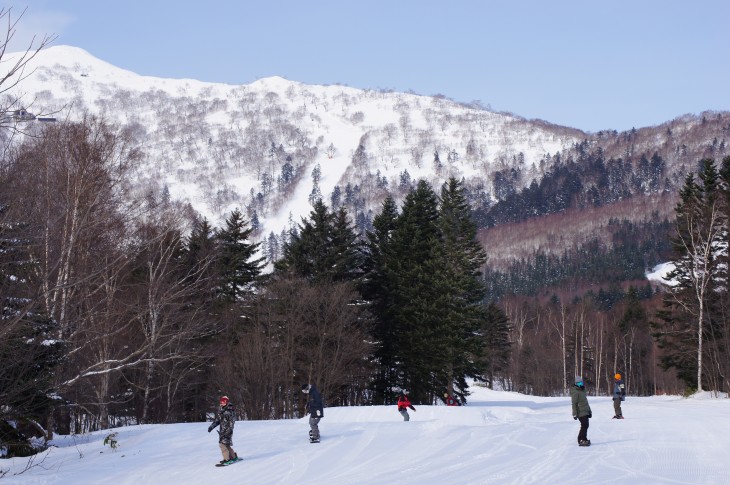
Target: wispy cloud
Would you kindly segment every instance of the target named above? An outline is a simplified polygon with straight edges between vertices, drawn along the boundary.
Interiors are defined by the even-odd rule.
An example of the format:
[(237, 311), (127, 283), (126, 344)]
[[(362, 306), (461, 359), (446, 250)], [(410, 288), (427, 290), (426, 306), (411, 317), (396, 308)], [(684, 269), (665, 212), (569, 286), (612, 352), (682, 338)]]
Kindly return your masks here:
[(7, 50), (11, 52), (23, 51), (31, 47), (36, 47), (45, 36), (61, 36), (75, 20), (73, 16), (61, 11), (45, 8), (38, 8), (34, 5), (30, 6), (20, 4), (6, 7), (7, 15), (3, 18), (0, 32), (5, 33), (9, 27), (15, 24), (12, 38), (8, 44)]

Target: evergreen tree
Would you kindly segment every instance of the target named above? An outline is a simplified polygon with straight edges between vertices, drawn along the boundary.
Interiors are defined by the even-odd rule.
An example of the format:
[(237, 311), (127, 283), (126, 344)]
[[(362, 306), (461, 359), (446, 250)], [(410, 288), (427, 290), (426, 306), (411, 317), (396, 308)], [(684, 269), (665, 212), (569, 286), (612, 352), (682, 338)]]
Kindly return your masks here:
[(192, 230), (186, 245), (186, 253), (185, 257), (189, 275), (188, 278), (194, 278), (199, 273), (203, 273), (207, 279), (213, 280), (216, 267), (214, 263), (217, 253), (217, 243), (216, 236), (212, 227), (207, 219), (203, 219), (194, 221)]
[(259, 230), (261, 226), (257, 211), (254, 210), (251, 217), (251, 227), (253, 231), (257, 231)]
[(481, 332), (484, 349), (483, 365), (484, 371), (484, 376), (490, 388), (494, 388), (495, 376), (499, 374), (503, 375), (508, 371), (511, 351), (510, 332), (510, 325), (508, 317), (502, 309), (495, 303), (489, 303), (486, 308), (483, 324)]
[(333, 190), (332, 194), (331, 195), (331, 205), (333, 209), (336, 209), (340, 207), (342, 196), (342, 192), (339, 185), (337, 185)]
[(236, 208), (225, 222), (225, 227), (217, 233), (217, 237), (219, 245), (218, 272), (220, 279), (219, 293), (223, 299), (231, 302), (240, 300), (242, 296), (251, 291), (262, 270), (265, 258), (255, 256), (261, 243), (252, 243), (248, 242), (253, 229), (248, 226), (240, 210)]
[(276, 261), (279, 257), (280, 248), (279, 247), (279, 240), (272, 230), (267, 238), (266, 253), (267, 260), (270, 262)]
[(442, 294), (444, 288), (439, 285), (445, 266), (440, 233), (438, 199), (432, 188), (422, 179), (406, 197), (393, 234), (391, 248), (386, 265), (393, 292), (387, 313), (392, 320), (393, 352), (397, 375), (395, 385), (409, 390), (411, 398), (416, 402), (430, 402), (436, 394), (440, 395), (446, 383), (440, 380), (445, 367), (448, 335), (441, 339)]
[(630, 333), (632, 329), (640, 329), (645, 326), (648, 320), (646, 312), (640, 303), (638, 290), (631, 285), (626, 295), (626, 307), (618, 323), (620, 333), (625, 336)]
[(286, 162), (282, 166), (281, 170), (280, 179), (279, 177), (281, 187), (279, 188), (282, 190), (286, 189), (293, 180), (294, 176), (294, 169), (291, 163), (291, 157), (287, 155)]
[(33, 238), (27, 231), (32, 230), (29, 224), (13, 221), (8, 218), (8, 205), (4, 203), (4, 194), (0, 188), (0, 404), (0, 442), (4, 445), (8, 456), (27, 456), (36, 452), (30, 444), (31, 436), (25, 436), (19, 428), (29, 425), (35, 428), (51, 415), (54, 403), (53, 377), (56, 368), (62, 361), (66, 343), (55, 338), (58, 332), (58, 325), (42, 311), (43, 305), (35, 298), (38, 286), (36, 264), (30, 252)]
[(362, 241), (358, 236), (349, 218), (349, 216), (345, 208), (341, 208), (336, 212), (332, 221), (331, 242), (331, 269), (332, 279), (336, 281), (356, 281), (362, 277), (364, 258), (364, 249)]
[(397, 224), (398, 212), (394, 199), (389, 196), (382, 203), (381, 211), (373, 220), (373, 229), (367, 233), (367, 256), (365, 260), (363, 281), (361, 286), (364, 299), (369, 302), (371, 313), (376, 316), (373, 326), (373, 334), (375, 345), (374, 355), (377, 366), (373, 384), (374, 402), (381, 404), (392, 404), (397, 394), (396, 383), (396, 368), (393, 331), (394, 327), (391, 310), (393, 308), (392, 297), (394, 293), (394, 278), (388, 267), (388, 262), (391, 252), (392, 237)]
[(321, 259), (330, 240), (330, 230), (332, 223), (333, 215), (328, 211), (326, 206), (321, 200), (317, 200), (314, 204), (308, 219), (302, 219), (302, 223), (298, 225), (296, 229), (291, 231), (290, 240), (283, 245), (283, 257), (274, 265), (279, 272), (291, 272), (297, 275), (312, 279), (317, 275), (325, 273), (326, 267)]
[(409, 189), (411, 184), (411, 177), (407, 170), (404, 170), (404, 171), (400, 173), (399, 182), (399, 186), (398, 184), (399, 189), (404, 190)]
[(351, 281), (361, 277), (362, 255), (361, 244), (348, 218), (346, 210), (342, 207), (336, 214), (332, 213), (322, 201), (318, 200), (314, 205), (309, 219), (303, 219), (297, 232), (291, 235), (291, 240), (283, 246), (283, 258), (274, 265), (279, 272), (290, 272), (313, 281)]
[(442, 303), (439, 307), (442, 313), (441, 322), (444, 334), (449, 335), (450, 341), (446, 351), (446, 386), (449, 392), (463, 398), (467, 392), (465, 378), (477, 376), (481, 371), (475, 366), (482, 349), (477, 336), (484, 316), (483, 302), (486, 290), (482, 280), (482, 268), (487, 258), (481, 243), (477, 239), (477, 228), (471, 217), (471, 208), (466, 199), (463, 184), (452, 178), (443, 185), (441, 192), (441, 203), (438, 224), (441, 237), (445, 268), (439, 281), (445, 290), (439, 292)]
[(368, 135), (366, 134), (361, 137), (361, 138), (357, 148), (354, 153), (352, 158), (352, 162), (353, 166), (359, 169), (365, 168), (368, 164), (369, 156), (366, 150), (366, 146), (368, 139)]

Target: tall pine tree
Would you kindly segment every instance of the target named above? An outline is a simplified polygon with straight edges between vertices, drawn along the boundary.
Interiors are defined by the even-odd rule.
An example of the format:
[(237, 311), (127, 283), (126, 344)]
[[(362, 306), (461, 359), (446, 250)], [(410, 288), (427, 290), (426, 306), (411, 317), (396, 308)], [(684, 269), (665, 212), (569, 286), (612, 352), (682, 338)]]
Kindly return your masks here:
[(483, 375), (490, 388), (494, 388), (494, 382), (498, 374), (504, 375), (508, 370), (511, 352), (510, 331), (510, 325), (509, 320), (506, 314), (497, 304), (492, 302), (487, 305), (482, 330), (482, 335), (484, 350), (484, 354), (482, 358), (483, 366)]
[(443, 377), (447, 391), (464, 399), (467, 390), (466, 377), (475, 377), (481, 372), (477, 365), (478, 358), (484, 349), (478, 336), (485, 314), (484, 301), (486, 290), (482, 280), (482, 268), (487, 258), (484, 248), (477, 239), (477, 228), (471, 217), (471, 208), (467, 201), (463, 184), (451, 177), (442, 187), (439, 220), (445, 266), (440, 281), (444, 288), (440, 294), (443, 302), (440, 308), (444, 310), (441, 322), (443, 332), (451, 336), (447, 351), (446, 373)]
[(414, 402), (431, 402), (436, 394), (440, 396), (445, 382), (436, 382), (442, 375), (447, 347), (446, 338), (441, 339), (440, 296), (439, 278), (445, 266), (439, 223), (438, 197), (428, 183), (421, 180), (406, 197), (393, 234), (391, 250), (388, 256), (387, 273), (393, 292), (387, 314), (392, 320), (393, 357), (397, 365), (395, 386), (408, 389)]
[(381, 404), (392, 404), (397, 394), (396, 383), (396, 364), (394, 352), (394, 327), (391, 310), (393, 308), (392, 297), (395, 293), (388, 261), (391, 254), (392, 239), (399, 215), (394, 199), (389, 196), (382, 203), (381, 212), (373, 219), (373, 230), (367, 233), (367, 255), (365, 262), (362, 290), (363, 298), (369, 302), (371, 312), (378, 317), (374, 320), (372, 333), (375, 341), (374, 355), (376, 364), (376, 373), (373, 384), (374, 402)]
[(213, 287), (217, 279), (216, 272), (218, 268), (216, 263), (218, 250), (218, 243), (214, 230), (207, 219), (194, 221), (192, 231), (186, 242), (185, 255), (185, 264), (188, 275), (186, 279), (190, 282), (201, 279), (205, 279)]
[(233, 302), (238, 301), (246, 294), (251, 291), (262, 270), (265, 258), (256, 256), (260, 243), (249, 243), (250, 236), (253, 230), (247, 223), (243, 215), (239, 209), (235, 209), (225, 222), (225, 227), (216, 233), (219, 242), (218, 271), (220, 285), (219, 294), (225, 300)]

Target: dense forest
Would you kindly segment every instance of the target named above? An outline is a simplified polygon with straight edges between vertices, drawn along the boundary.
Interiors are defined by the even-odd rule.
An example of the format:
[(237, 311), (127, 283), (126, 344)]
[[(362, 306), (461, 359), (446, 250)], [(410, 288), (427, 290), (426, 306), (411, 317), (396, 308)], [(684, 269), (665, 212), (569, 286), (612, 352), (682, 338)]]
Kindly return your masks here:
[(654, 219), (643, 224), (638, 224), (625, 220), (608, 222), (612, 237), (607, 241), (597, 237), (559, 255), (537, 252), (529, 258), (514, 260), (505, 271), (486, 269), (485, 278), (488, 283), (490, 298), (497, 300), (506, 295), (511, 294), (537, 296), (557, 287), (561, 289), (578, 291), (582, 288), (598, 286), (603, 291), (612, 286), (617, 286), (624, 282), (644, 280), (647, 271), (659, 264), (668, 260), (671, 255), (671, 246), (668, 238), (671, 226), (670, 221)]

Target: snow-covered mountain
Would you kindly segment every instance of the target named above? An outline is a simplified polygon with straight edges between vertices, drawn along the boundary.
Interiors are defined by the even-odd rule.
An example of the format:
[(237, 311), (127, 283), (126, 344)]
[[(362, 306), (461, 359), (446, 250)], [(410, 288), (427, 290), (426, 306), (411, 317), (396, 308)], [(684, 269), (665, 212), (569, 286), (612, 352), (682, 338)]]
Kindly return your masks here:
[[(436, 186), (452, 174), (491, 193), (490, 175), (496, 170), (519, 164), (537, 173), (540, 157), (566, 149), (586, 136), (582, 132), (452, 102), (447, 99), (410, 94), (356, 89), (340, 85), (328, 86), (307, 85), (277, 77), (262, 79), (247, 85), (216, 84), (187, 79), (169, 79), (141, 76), (101, 61), (80, 48), (57, 46), (44, 49), (30, 62), (34, 72), (22, 82), (15, 94), (20, 94), (27, 110), (33, 112), (56, 112), (57, 119), (80, 119), (87, 111), (131, 128), (146, 154), (146, 163), (139, 180), (169, 194), (174, 198), (188, 200), (195, 208), (217, 224), (237, 205), (253, 211), (268, 230), (279, 231), (289, 222), (309, 213), (308, 196), (317, 189), (328, 203), (336, 185), (344, 192), (348, 183), (357, 190), (367, 207), (376, 208), (386, 189), (392, 192), (409, 180), (426, 179)], [(318, 165), (320, 175), (316, 184), (311, 173)], [(441, 163), (433, 163), (437, 152)], [(8, 60), (17, 54), (5, 54)]]
[[(713, 112), (682, 116), (661, 125), (623, 132), (607, 131), (592, 133), (508, 114), (492, 112), (481, 106), (459, 104), (440, 96), (357, 89), (339, 85), (307, 85), (275, 76), (244, 85), (228, 85), (185, 79), (166, 79), (143, 76), (115, 67), (76, 47), (56, 46), (42, 50), (31, 62), (32, 74), (8, 94), (19, 96), (24, 107), (32, 113), (52, 113), (59, 119), (76, 120), (90, 112), (122, 126), (145, 153), (145, 161), (136, 178), (137, 187), (146, 194), (186, 201), (217, 226), (237, 206), (261, 227), (257, 233), (263, 240), (269, 233), (279, 234), (311, 212), (311, 199), (321, 197), (330, 206), (343, 205), (353, 217), (367, 218), (378, 212), (386, 193), (400, 199), (418, 179), (426, 179), (436, 190), (450, 175), (464, 180), (472, 200), (494, 202), (504, 199), (497, 182), (509, 178), (510, 190), (527, 187), (552, 169), (558, 153), (581, 160), (576, 145), (637, 164), (640, 157), (658, 153), (666, 163), (665, 181), (657, 191), (673, 191), (700, 157), (728, 154), (725, 137), (730, 130), (730, 112)], [(19, 54), (5, 54), (4, 61)]]

